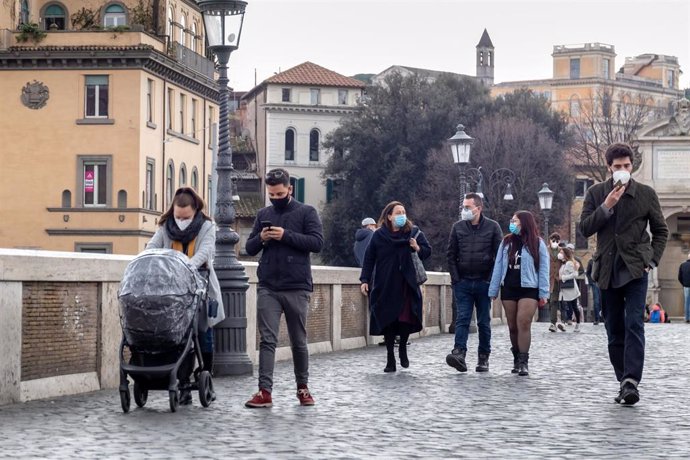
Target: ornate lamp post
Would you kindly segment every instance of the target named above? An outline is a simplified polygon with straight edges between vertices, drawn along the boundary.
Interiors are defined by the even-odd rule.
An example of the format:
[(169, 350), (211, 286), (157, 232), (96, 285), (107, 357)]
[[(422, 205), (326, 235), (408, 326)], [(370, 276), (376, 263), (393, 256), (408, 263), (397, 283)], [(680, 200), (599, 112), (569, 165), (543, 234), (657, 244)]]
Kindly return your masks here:
[(543, 183), (543, 185), (541, 189), (538, 193), (539, 204), (541, 209), (544, 213), (544, 240), (547, 241), (549, 237), (548, 222), (549, 214), (552, 207), (554, 192), (550, 190), (547, 183)]
[(218, 82), (220, 98), (219, 105), (219, 128), (217, 172), (217, 196), (214, 216), (218, 226), (214, 267), (219, 279), (225, 311), (226, 319), (215, 327), (215, 351), (214, 366), (216, 375), (239, 375), (252, 373), (252, 363), (246, 351), (246, 292), (249, 286), (248, 279), (243, 266), (237, 259), (235, 246), (239, 241), (239, 236), (231, 227), (234, 222), (236, 213), (233, 204), (233, 168), (229, 134), (230, 129), (229, 112), (228, 64), (231, 52), (238, 49), (246, 5), (246, 1), (220, 0), (198, 0), (197, 3), (203, 16), (209, 51), (217, 57)]

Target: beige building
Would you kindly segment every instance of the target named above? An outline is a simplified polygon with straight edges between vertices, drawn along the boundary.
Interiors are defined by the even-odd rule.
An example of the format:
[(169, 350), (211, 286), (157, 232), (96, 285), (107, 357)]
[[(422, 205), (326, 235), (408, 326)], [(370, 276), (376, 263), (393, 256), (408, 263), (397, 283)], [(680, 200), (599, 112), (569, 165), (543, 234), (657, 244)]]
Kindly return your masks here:
[(191, 186), (207, 199), (212, 172), (211, 125), (217, 122), (217, 93), (213, 63), (204, 56), (203, 20), (193, 0), (161, 0), (155, 12), (148, 1), (53, 1), (19, 0), (3, 2), (0, 8), (0, 106), (6, 116), (0, 116), (0, 164), (3, 180), (0, 184), (0, 221), (7, 223), (0, 230), (0, 247), (131, 254), (141, 251), (157, 227), (157, 219), (170, 204), (175, 188), (184, 185)]

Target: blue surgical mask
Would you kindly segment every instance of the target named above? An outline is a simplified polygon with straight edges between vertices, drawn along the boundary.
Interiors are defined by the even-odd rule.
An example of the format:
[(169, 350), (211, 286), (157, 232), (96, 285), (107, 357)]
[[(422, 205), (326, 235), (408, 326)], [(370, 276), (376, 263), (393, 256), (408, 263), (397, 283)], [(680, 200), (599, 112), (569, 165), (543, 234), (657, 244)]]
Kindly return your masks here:
[(521, 234), (520, 233), (520, 228), (514, 223), (510, 223), (509, 226), (509, 230), (512, 234), (517, 235)]
[(396, 215), (394, 218), (394, 223), (397, 228), (402, 228), (405, 224), (407, 220), (406, 217), (406, 215)]

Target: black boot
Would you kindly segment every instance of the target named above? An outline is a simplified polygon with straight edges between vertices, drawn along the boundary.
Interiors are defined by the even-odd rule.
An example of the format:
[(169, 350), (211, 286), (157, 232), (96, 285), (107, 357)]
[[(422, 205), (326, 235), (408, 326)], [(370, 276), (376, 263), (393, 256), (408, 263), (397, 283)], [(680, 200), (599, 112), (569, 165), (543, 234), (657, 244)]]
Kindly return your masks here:
[(399, 353), (400, 363), (403, 368), (409, 368), (409, 359), (407, 353), (407, 346), (409, 335), (401, 335), (399, 345)]
[(528, 364), (529, 357), (529, 353), (519, 353), (518, 360), (519, 358), (519, 366), (518, 375), (521, 376), (525, 376), (529, 375)]
[(384, 335), (385, 339), (387, 351), (387, 363), (385, 369), (384, 367), (384, 372), (388, 373), (392, 372), (396, 372), (396, 362), (394, 354), (395, 339), (395, 335)]
[(478, 363), (475, 369), (476, 372), (488, 372), (489, 370), (489, 353), (483, 353), (479, 352), (478, 355)]
[(511, 351), (513, 355), (514, 359), (513, 366), (511, 373), (518, 373), (519, 371), (519, 353), (517, 349), (513, 347), (511, 347)]
[(454, 367), (457, 371), (462, 372), (466, 372), (467, 368), (465, 358), (466, 354), (466, 350), (453, 349), (451, 353), (446, 356), (446, 361), (449, 366)]

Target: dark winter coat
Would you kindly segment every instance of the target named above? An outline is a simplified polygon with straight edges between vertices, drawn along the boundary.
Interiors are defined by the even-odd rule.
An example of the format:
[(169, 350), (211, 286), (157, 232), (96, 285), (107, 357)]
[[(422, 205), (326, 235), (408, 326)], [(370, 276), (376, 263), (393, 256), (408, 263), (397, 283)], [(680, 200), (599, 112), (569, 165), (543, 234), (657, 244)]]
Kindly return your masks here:
[(686, 287), (690, 287), (690, 260), (682, 263), (679, 267), (678, 279), (682, 286)]
[[(285, 209), (279, 211), (272, 205), (259, 210), (256, 217), (253, 228), (246, 243), (246, 250), (249, 255), (255, 255), (263, 250), (257, 270), (259, 285), (276, 291), (285, 290), (313, 290), (310, 257), (310, 253), (317, 253), (321, 251), (323, 244), (323, 236), (322, 225), (315, 208), (291, 199)], [(261, 240), (261, 221), (270, 221), (273, 226), (285, 228), (282, 240), (269, 240), (264, 244)]]
[(367, 247), (373, 235), (374, 231), (368, 228), (361, 228), (356, 231), (355, 237), (354, 250), (354, 254), (359, 267), (362, 267), (364, 259), (364, 255)]
[[(382, 335), (385, 327), (397, 320), (403, 308), (405, 290), (412, 293), (412, 312), (418, 320), (418, 324), (410, 330), (411, 334), (422, 329), (422, 295), (420, 287), (416, 282), (411, 256), (414, 251), (410, 246), (409, 240), (417, 231), (417, 226), (413, 227), (412, 232), (392, 232), (385, 226), (378, 229), (373, 235), (366, 251), (360, 278), (361, 283), (369, 283), (370, 329), (370, 335)], [(422, 260), (427, 259), (431, 254), (431, 247), (423, 232), (419, 232), (416, 236), (417, 243), (420, 247), (418, 255)], [(373, 285), (371, 282), (374, 269), (377, 273)]]
[(482, 215), (476, 230), (469, 221), (458, 221), (453, 225), (448, 242), (447, 257), (450, 276), (453, 284), (459, 282), (461, 278), (470, 278), (490, 281), (497, 251), (503, 239), (503, 235), (497, 222)]
[[(592, 278), (601, 289), (609, 289), (613, 276), (613, 269), (616, 256), (620, 255), (628, 270), (632, 279), (642, 278), (645, 268), (658, 266), (664, 251), (668, 237), (668, 230), (656, 192), (650, 187), (632, 179), (617, 204), (609, 212), (601, 206), (613, 188), (613, 181), (610, 179), (594, 185), (587, 190), (580, 219), (580, 230), (586, 238), (597, 233), (597, 250), (593, 257)], [(652, 235), (651, 239), (647, 229), (648, 225)]]

